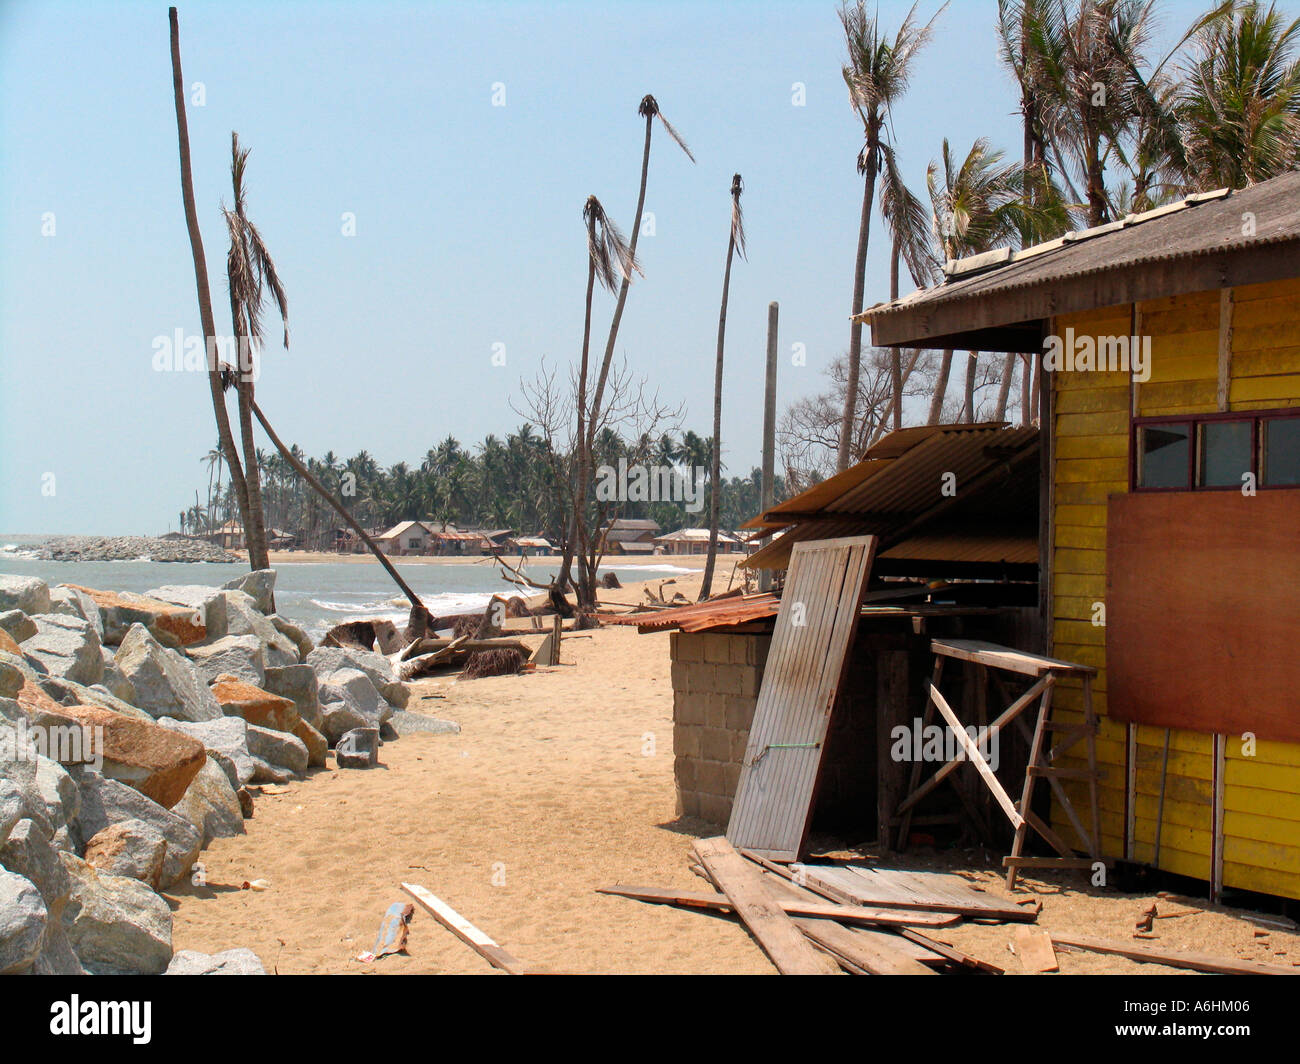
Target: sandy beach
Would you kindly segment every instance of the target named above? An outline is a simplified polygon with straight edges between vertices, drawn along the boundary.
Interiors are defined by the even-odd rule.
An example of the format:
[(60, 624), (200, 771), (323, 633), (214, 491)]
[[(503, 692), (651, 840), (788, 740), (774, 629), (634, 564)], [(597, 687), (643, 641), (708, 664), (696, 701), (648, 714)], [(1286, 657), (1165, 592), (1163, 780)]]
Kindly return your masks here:
[[(715, 826), (675, 815), (668, 636), (610, 627), (564, 639), (562, 666), (519, 677), (424, 682), (410, 708), (461, 723), (459, 736), (408, 736), (381, 749), (381, 769), (364, 773), (326, 769), (259, 797), (245, 837), (217, 840), (203, 855), (208, 885), (172, 891), (176, 947), (213, 952), (235, 946), (251, 947), (278, 973), (491, 973), (492, 967), (417, 909), (407, 954), (362, 964), (390, 903), (407, 901), (398, 884), (411, 881), (429, 888), (526, 963), (573, 973), (773, 973), (772, 964), (735, 919), (597, 894), (596, 888), (616, 883), (701, 888), (689, 868), (692, 838), (719, 833)], [(1197, 909), (1191, 915), (1156, 921), (1157, 946), (1199, 950), (1278, 964), (1300, 963), (1300, 937), (1208, 903), (1093, 891), (1076, 874), (1058, 873), (1026, 880), (1016, 896), (1043, 900), (1040, 927), (1132, 941), (1135, 922), (1154, 901), (1165, 914)], [(937, 936), (1017, 974), (1011, 927), (962, 923)], [(919, 851), (900, 864), (957, 869), (992, 896), (1006, 897), (993, 854)], [(1060, 952), (1062, 972), (1171, 972), (1111, 956)], [(813, 839), (819, 851), (848, 858), (835, 839)], [(641, 588), (602, 593), (612, 601), (638, 601)], [(242, 882), (269, 880), (265, 891), (240, 890)], [(698, 577), (680, 583), (687, 594)]]

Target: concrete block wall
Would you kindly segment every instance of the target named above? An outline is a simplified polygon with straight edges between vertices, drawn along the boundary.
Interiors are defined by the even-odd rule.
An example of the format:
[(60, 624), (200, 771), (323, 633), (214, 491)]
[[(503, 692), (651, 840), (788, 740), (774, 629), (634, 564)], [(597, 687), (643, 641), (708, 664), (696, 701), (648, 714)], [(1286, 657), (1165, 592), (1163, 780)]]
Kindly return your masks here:
[(724, 827), (729, 819), (763, 675), (771, 634), (745, 634), (721, 632), (690, 633), (676, 632), (670, 636), (671, 675), (674, 694), (674, 767), (678, 815), (697, 817)]

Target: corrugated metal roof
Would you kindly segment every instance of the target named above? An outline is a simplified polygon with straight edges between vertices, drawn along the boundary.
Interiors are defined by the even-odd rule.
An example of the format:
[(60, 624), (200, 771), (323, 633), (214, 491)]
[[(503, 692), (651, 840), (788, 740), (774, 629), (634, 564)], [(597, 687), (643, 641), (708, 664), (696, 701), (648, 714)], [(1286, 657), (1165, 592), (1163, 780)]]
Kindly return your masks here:
[(781, 568), (787, 563), (795, 542), (871, 533), (883, 538), (879, 559), (1032, 563), (1037, 562), (1037, 467), (1038, 429), (1031, 427), (1007, 428), (985, 424), (941, 427), (943, 431), (904, 430), (882, 440), (881, 452), (895, 456), (872, 458), (786, 502), (744, 526), (766, 529), (790, 529), (740, 564), (755, 568)]
[[(946, 325), (925, 316), (967, 305), (980, 306), (977, 329), (1025, 322), (1024, 308), (1008, 305), (1006, 313), (999, 313), (997, 302), (1002, 295), (1040, 288), (1051, 303), (1053, 286), (1065, 280), (1138, 270), (1160, 263), (1206, 260), (1292, 244), (1300, 250), (1300, 170), (1243, 189), (1201, 194), (1173, 204), (1018, 251), (1002, 251), (949, 264), (950, 277), (944, 283), (865, 310), (858, 318), (872, 324), (874, 341), (900, 345), (951, 333)], [(1181, 286), (1176, 272), (1163, 281), (1170, 295), (1197, 289)], [(1047, 313), (1060, 313), (1088, 308), (1057, 303)], [(888, 338), (882, 341), (873, 332), (888, 322)], [(1097, 307), (1131, 301), (1112, 297), (1109, 302), (1091, 301)], [(1288, 276), (1300, 272), (1299, 258)], [(1247, 215), (1254, 225), (1247, 234)]]
[(601, 617), (603, 624), (636, 625), (641, 632), (653, 632), (677, 628), (688, 633), (711, 628), (745, 623), (777, 615), (780, 600), (773, 593), (758, 594), (724, 597), (672, 609), (613, 617)]

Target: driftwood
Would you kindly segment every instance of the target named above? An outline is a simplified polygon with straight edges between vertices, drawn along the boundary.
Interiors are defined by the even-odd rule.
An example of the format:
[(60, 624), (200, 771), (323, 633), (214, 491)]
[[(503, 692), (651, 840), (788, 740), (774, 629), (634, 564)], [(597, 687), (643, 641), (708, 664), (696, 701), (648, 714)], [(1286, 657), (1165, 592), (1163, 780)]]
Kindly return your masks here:
[(525, 659), (525, 652), (515, 648), (495, 647), (489, 650), (481, 650), (471, 653), (466, 661), (462, 674), (462, 679), (472, 679), (517, 674), (522, 670)]
[(372, 651), (387, 655), (398, 652), (406, 645), (406, 641), (398, 633), (395, 625), (390, 621), (383, 619), (367, 619), (344, 622), (331, 628), (322, 641), (323, 646), (348, 647)]
[(484, 651), (506, 650), (516, 652), (525, 660), (529, 652), (528, 646), (518, 641), (494, 640), (476, 640), (465, 636), (455, 639), (424, 639), (407, 649), (418, 648), (417, 653), (397, 662), (398, 677), (404, 682), (420, 678), (440, 668), (462, 664), (473, 654)]

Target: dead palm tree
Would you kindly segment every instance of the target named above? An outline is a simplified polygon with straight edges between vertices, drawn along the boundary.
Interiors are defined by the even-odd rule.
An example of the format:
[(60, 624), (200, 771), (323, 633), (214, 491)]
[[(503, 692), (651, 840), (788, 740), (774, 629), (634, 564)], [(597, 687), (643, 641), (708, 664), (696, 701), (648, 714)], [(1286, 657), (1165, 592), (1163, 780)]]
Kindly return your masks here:
[(595, 607), (595, 573), (590, 561), (590, 541), (587, 523), (588, 484), (591, 474), (591, 450), (587, 440), (595, 435), (596, 428), (587, 424), (593, 411), (588, 409), (588, 394), (592, 305), (596, 282), (612, 293), (620, 279), (639, 269), (630, 246), (593, 194), (585, 203), (582, 214), (587, 233), (588, 269), (584, 311), (584, 329), (577, 389), (577, 425), (575, 434), (570, 529), (556, 587), (561, 590), (569, 583), (571, 563), (576, 553), (579, 560), (580, 578), (577, 584), (579, 606)]
[(743, 260), (746, 256), (746, 243), (740, 199), (743, 189), (741, 174), (734, 174), (730, 192), (732, 201), (731, 218), (717, 337), (710, 487), (710, 508), (708, 553), (699, 595), (700, 602), (709, 597), (716, 559), (719, 523), (721, 488), (720, 464), (721, 446), (720, 442), (725, 329), (731, 271), (734, 256), (738, 252)]
[(259, 358), (264, 345), (263, 312), (268, 290), (278, 310), (283, 328), (283, 347), (288, 349), (287, 299), (274, 264), (258, 229), (248, 218), (246, 211), (245, 175), (249, 149), (241, 149), (237, 133), (231, 132), (231, 177), (234, 201), (233, 208), (222, 208), (230, 240), (227, 262), (228, 288), (234, 334), (238, 342), (240, 363), (236, 386), (248, 503), (245, 532), (252, 569), (269, 568), (269, 563), (259, 464), (253, 435), (254, 357)]
[(847, 388), (837, 456), (837, 469), (842, 472), (850, 463), (861, 366), (862, 322), (856, 319), (863, 309), (866, 263), (877, 180), (883, 168), (889, 174), (892, 170), (893, 150), (887, 135), (889, 112), (908, 88), (913, 60), (930, 38), (934, 18), (924, 26), (917, 25), (914, 4), (891, 42), (881, 35), (877, 16), (868, 12), (864, 0), (844, 4), (839, 13), (848, 52), (848, 63), (841, 69), (852, 105), (862, 123), (864, 140), (857, 162), (858, 170), (865, 180), (855, 266)]
[[(653, 127), (656, 117), (668, 134), (694, 164), (695, 158), (682, 137), (661, 113), (657, 102), (652, 95), (646, 94), (638, 106), (638, 114), (645, 118), (645, 133), (638, 198), (633, 226), (628, 243), (629, 254), (634, 262), (644, 211)], [(631, 281), (631, 271), (627, 271), (622, 278), (601, 365), (593, 394), (586, 446), (589, 452), (594, 443), (595, 425), (599, 419), (600, 409), (613, 358), (619, 328)]]
[(243, 469), (235, 443), (225, 403), (223, 373), (217, 354), (217, 338), (205, 257), (194, 194), (179, 41), (178, 14), (174, 6), (169, 11), (171, 59), (175, 109), (177, 124), (183, 202), (194, 267), (201, 322), (204, 334), (208, 376), (212, 403), (220, 441), (243, 523), (248, 524), (248, 495)]
[(1296, 51), (1300, 43), (1300, 19), (1287, 23), (1272, 4), (1250, 2), (1213, 13), (1192, 30), (1194, 55), (1185, 65), (1177, 106), (1186, 148), (1186, 182), (1191, 189), (1237, 188), (1266, 179), (1300, 166), (1300, 62)]

